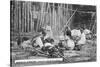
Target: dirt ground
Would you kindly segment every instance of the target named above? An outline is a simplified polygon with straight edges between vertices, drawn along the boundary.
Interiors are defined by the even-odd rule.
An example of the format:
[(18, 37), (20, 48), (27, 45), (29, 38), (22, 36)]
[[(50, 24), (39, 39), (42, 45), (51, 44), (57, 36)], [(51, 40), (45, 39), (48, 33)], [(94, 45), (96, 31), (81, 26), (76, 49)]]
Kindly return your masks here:
[(15, 63), (15, 60), (22, 59), (31, 59), (32, 58), (33, 59), (46, 58), (48, 57), (42, 56), (43, 57), (39, 56), (32, 56), (31, 57), (30, 52), (27, 52), (23, 50), (24, 49), (17, 47), (19, 46), (11, 48), (11, 57), (12, 63), (11, 61), (12, 67), (20, 67), (34, 65), (41, 65), (50, 64), (54, 64), (69, 63), (84, 62), (89, 62), (96, 61), (96, 41), (91, 40), (87, 40), (86, 44), (82, 46), (80, 51), (74, 51), (76, 50), (70, 51), (66, 50), (65, 52), (64, 50), (64, 55), (67, 59), (68, 57), (69, 62), (66, 62), (66, 60), (60, 61), (58, 61), (54, 62), (56, 61), (51, 62), (53, 61), (49, 62), (40, 62), (36, 63), (38, 62), (34, 62), (20, 63)]

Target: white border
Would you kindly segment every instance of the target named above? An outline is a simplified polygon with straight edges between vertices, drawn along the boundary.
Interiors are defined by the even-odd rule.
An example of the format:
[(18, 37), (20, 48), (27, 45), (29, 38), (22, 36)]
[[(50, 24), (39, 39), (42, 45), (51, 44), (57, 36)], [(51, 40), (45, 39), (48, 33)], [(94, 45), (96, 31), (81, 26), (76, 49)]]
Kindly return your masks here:
[(95, 0), (16, 0), (19, 1), (29, 1), (42, 2), (46, 2), (59, 3), (65, 3), (69, 4), (67, 3), (72, 4), (81, 4), (88, 5), (86, 4), (91, 5), (96, 5), (95, 1), (96, 2)]
[[(10, 43), (10, 0), (0, 0), (0, 32), (1, 30), (0, 35), (0, 67), (8, 67), (10, 63), (9, 60), (10, 62), (10, 57), (9, 59), (10, 55), (10, 51), (9, 53), (10, 49), (9, 45)], [(99, 26), (100, 28), (100, 22), (99, 24), (100, 20), (99, 22), (100, 18), (100, 4), (99, 6), (100, 0), (27, 0), (29, 1), (33, 1), (48, 2), (52, 2), (63, 3), (76, 4), (80, 4), (84, 5), (82, 4), (87, 5), (85, 4), (90, 5), (97, 5), (97, 17), (98, 15), (97, 20), (97, 29), (98, 27), (97, 32), (98, 30), (97, 37), (98, 35), (97, 41), (98, 39), (97, 46), (98, 44), (97, 50), (98, 54), (97, 58), (98, 58), (97, 62), (92, 62), (84, 63), (86, 62), (78, 63), (72, 63), (70, 64), (71, 63), (65, 64), (56, 64), (57, 67), (61, 67), (65, 66), (70, 67), (76, 67), (74, 66), (81, 67), (79, 66), (83, 67), (86, 66), (87, 67), (91, 67), (89, 66), (94, 67), (99, 67), (100, 59), (100, 44), (99, 46), (100, 42), (100, 37), (99, 39), (100, 32), (99, 28), (100, 30)], [(52, 67), (56, 66), (54, 64), (52, 65), (41, 65), (41, 67), (48, 67), (46, 66), (50, 67), (52, 66)], [(26, 66), (29, 67), (34, 67), (32, 66)], [(36, 67), (38, 67), (37, 65)]]

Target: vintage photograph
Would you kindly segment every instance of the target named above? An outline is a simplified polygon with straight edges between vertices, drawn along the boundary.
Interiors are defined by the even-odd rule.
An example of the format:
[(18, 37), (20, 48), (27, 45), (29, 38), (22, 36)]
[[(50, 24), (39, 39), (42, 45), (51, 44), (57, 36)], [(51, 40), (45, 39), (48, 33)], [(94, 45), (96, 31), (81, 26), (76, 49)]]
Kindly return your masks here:
[(81, 62), (95, 62), (97, 57), (96, 58), (97, 48), (97, 21), (96, 6), (94, 5), (74, 4), (62, 3), (42, 2), (32, 1), (11, 0), (10, 1), (10, 66), (13, 67), (19, 67), (30, 66), (39, 65), (58, 64), (76, 63)]

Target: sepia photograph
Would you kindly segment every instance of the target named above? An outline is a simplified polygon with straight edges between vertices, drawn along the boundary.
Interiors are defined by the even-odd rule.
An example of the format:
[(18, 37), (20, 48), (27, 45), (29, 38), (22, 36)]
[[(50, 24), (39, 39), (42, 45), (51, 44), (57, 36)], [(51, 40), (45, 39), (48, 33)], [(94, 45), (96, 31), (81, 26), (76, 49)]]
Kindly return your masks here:
[(32, 66), (41, 65), (60, 64), (76, 63), (83, 62), (96, 62), (97, 54), (97, 15), (96, 6), (94, 5), (75, 4), (63, 3), (45, 2), (30, 1), (14, 0), (10, 0), (10, 66), (13, 67), (19, 67)]

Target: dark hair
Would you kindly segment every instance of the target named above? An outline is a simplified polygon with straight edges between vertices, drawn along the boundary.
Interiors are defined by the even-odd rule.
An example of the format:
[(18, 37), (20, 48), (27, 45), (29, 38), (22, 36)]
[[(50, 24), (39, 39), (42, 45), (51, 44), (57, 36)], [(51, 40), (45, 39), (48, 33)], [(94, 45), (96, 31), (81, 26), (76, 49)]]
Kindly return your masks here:
[(45, 30), (41, 27), (40, 28), (38, 31), (38, 32), (42, 32), (42, 35), (45, 36), (46, 34)]
[(48, 42), (49, 43), (53, 43), (54, 41), (55, 40), (51, 38), (47, 38), (46, 40), (45, 38), (45, 43)]
[(22, 43), (24, 41), (26, 41), (30, 38), (26, 37), (23, 37), (22, 39)]

